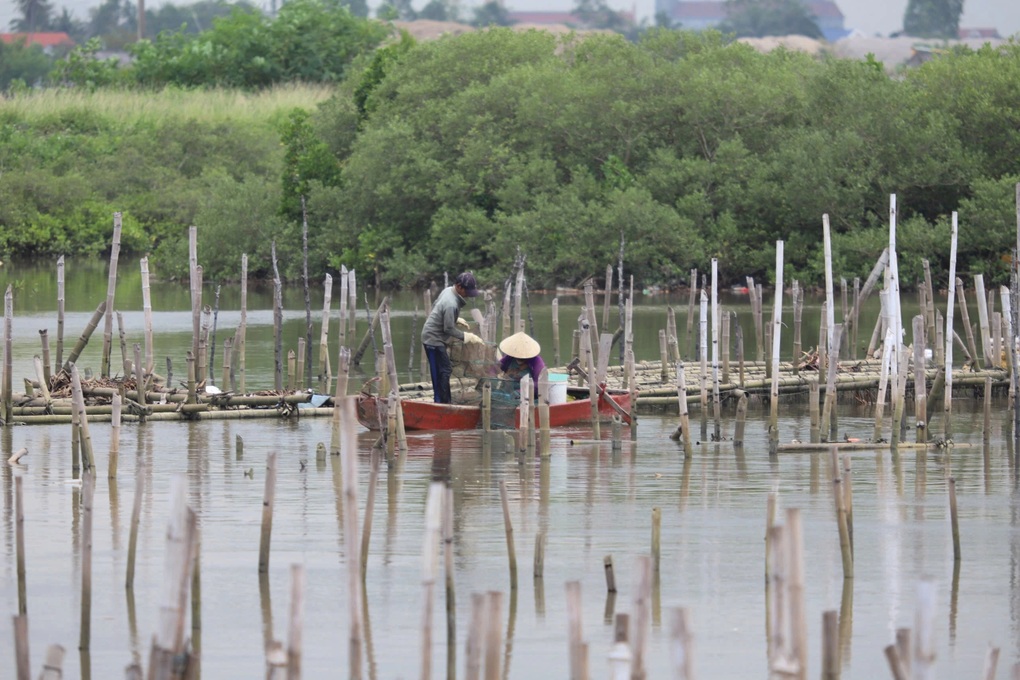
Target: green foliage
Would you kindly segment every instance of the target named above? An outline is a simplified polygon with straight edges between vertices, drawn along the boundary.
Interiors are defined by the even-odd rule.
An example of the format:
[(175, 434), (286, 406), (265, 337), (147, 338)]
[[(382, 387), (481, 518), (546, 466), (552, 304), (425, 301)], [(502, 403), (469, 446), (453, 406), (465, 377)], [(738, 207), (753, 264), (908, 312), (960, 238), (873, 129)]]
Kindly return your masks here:
[(823, 35), (805, 3), (795, 0), (725, 0), (727, 18), (717, 28), (724, 33), (733, 33), (737, 37), (757, 37), (793, 35), (802, 35), (820, 40)]
[(142, 41), (131, 47), (135, 61), (131, 72), (138, 83), (151, 87), (174, 85), (187, 87), (210, 86), (260, 88), (283, 82), (340, 82), (345, 76), (348, 65), (356, 56), (375, 47), (386, 36), (386, 29), (380, 24), (357, 17), (335, 0), (292, 0), (284, 4), (275, 19), (269, 19), (249, 8), (235, 7), (229, 16), (214, 20), (212, 28), (196, 36), (181, 31), (160, 34), (154, 41)]
[(282, 129), (281, 140), (286, 147), (282, 180), (282, 197), (280, 212), (285, 218), (295, 221), (302, 221), (303, 214), (301, 201), (308, 196), (310, 182), (314, 180), (331, 186), (338, 182), (340, 166), (326, 144), (315, 135), (311, 124), (309, 112), (302, 109), (294, 109)]
[(907, 35), (930, 38), (957, 38), (960, 18), (963, 10), (963, 0), (908, 0), (903, 20), (903, 30)]
[(56, 62), (50, 78), (57, 83), (93, 91), (99, 88), (113, 85), (121, 80), (118, 60), (114, 57), (103, 59), (97, 58), (97, 54), (102, 48), (102, 44), (98, 38), (91, 38), (83, 45), (76, 47), (63, 59)]
[(38, 45), (27, 46), (23, 41), (9, 44), (0, 42), (0, 90), (7, 91), (17, 82), (20, 86), (39, 83), (48, 74), (52, 65), (51, 58), (46, 55)]

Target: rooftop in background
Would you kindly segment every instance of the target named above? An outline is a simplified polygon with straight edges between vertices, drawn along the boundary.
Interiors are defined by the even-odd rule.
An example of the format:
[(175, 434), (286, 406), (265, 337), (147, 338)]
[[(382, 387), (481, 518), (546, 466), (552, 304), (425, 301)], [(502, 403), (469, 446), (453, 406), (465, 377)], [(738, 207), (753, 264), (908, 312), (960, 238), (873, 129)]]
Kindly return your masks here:
[(24, 41), (28, 45), (39, 45), (45, 49), (64, 46), (73, 47), (75, 43), (66, 32), (34, 32), (32, 33), (0, 33), (0, 41), (6, 44), (14, 44), (20, 41)]
[[(575, 13), (571, 11), (508, 11), (507, 16), (516, 23), (541, 26), (548, 25), (556, 25), (579, 26), (585, 22)], [(619, 11), (615, 13), (627, 23), (635, 23), (635, 15), (633, 11)]]
[[(725, 2), (718, 0), (656, 0), (656, 11), (665, 14), (674, 26), (696, 30), (703, 30), (715, 27), (727, 19), (727, 10)], [(826, 40), (832, 42), (851, 34), (844, 26), (844, 15), (834, 0), (808, 0), (805, 4), (809, 12), (813, 17)]]
[(977, 38), (992, 38), (997, 39), (1002, 38), (996, 28), (958, 28), (958, 39)]

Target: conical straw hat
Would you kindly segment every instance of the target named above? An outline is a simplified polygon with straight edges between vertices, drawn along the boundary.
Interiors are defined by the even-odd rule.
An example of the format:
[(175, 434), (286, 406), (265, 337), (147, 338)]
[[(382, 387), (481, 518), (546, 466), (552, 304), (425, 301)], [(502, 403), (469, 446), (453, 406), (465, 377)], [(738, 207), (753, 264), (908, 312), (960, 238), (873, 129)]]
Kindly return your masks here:
[(505, 354), (520, 359), (530, 359), (536, 357), (540, 352), (540, 347), (539, 343), (524, 332), (519, 332), (501, 341), (498, 348)]

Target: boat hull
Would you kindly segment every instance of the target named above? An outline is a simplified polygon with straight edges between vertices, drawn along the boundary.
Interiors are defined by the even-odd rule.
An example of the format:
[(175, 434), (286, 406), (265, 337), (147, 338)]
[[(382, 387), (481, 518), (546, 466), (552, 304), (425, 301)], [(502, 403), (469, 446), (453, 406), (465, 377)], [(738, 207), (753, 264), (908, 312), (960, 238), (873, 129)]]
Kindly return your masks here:
[[(415, 400), (403, 400), (402, 405), (405, 431), (420, 430), (473, 430), (482, 426), (481, 407), (476, 405), (437, 404), (431, 401)], [(591, 403), (589, 399), (577, 399), (559, 404), (550, 404), (550, 428), (591, 422)], [(359, 423), (371, 430), (380, 430), (379, 406), (378, 399), (375, 395), (361, 393), (358, 398), (357, 412)], [(598, 407), (600, 420), (609, 420), (618, 412), (608, 401), (606, 395), (599, 395)], [(623, 411), (629, 412), (630, 396), (626, 391), (610, 396)], [(540, 426), (538, 410), (533, 407), (534, 427)], [(514, 419), (515, 426), (520, 428), (520, 409), (517, 408)], [(629, 422), (629, 418), (623, 417), (624, 422)]]

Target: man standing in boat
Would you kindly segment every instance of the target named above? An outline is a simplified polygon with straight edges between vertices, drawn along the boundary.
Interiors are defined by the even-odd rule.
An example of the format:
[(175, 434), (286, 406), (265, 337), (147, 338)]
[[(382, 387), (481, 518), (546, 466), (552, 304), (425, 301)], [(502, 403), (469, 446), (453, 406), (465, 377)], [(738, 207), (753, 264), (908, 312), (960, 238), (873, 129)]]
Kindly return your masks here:
[(460, 311), (466, 304), (466, 298), (478, 296), (477, 281), (472, 272), (463, 272), (456, 277), (454, 284), (444, 289), (433, 305), (432, 309), (422, 328), (422, 341), (429, 364), (435, 403), (451, 403), (450, 379), (452, 371), (452, 367), (446, 345), (455, 340), (467, 343), (483, 343), (482, 339), (474, 334), (460, 329), (456, 326)]

